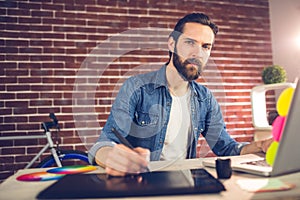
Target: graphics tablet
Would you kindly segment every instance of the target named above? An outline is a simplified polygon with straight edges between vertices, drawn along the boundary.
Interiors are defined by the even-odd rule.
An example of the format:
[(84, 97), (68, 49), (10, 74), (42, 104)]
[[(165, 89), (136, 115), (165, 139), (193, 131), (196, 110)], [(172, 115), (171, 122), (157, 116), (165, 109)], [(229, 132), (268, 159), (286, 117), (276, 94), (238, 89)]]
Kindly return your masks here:
[(65, 199), (88, 198), (109, 198), (122, 197), (145, 196), (170, 195), (183, 194), (218, 193), (225, 190), (224, 186), (219, 180), (215, 178), (204, 169), (198, 169), (174, 171), (150, 172), (137, 175), (130, 175), (123, 177), (109, 177), (105, 174), (73, 174), (67, 175), (39, 193), (37, 197), (39, 199)]

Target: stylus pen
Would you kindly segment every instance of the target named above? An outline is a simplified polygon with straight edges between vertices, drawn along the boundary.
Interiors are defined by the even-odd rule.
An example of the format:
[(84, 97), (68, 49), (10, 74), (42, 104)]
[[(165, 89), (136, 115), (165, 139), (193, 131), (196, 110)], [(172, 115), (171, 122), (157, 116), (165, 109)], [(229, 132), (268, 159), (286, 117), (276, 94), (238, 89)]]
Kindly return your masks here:
[[(120, 140), (121, 144), (122, 144), (133, 150), (134, 148), (129, 142), (126, 138), (125, 138), (114, 128), (112, 128), (112, 131), (119, 140)], [(147, 167), (145, 168), (147, 172), (150, 172), (150, 169)]]

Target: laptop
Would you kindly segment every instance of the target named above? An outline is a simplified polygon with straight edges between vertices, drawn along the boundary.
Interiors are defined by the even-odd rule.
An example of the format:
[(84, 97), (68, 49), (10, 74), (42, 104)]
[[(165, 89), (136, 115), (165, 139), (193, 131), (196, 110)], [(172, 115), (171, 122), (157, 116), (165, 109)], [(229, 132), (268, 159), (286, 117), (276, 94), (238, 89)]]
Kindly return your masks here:
[[(300, 85), (299, 81), (296, 81), (296, 86), (290, 106), (290, 107), (283, 130), (276, 157), (272, 167), (268, 166), (256, 165), (264, 160), (265, 160), (265, 155), (260, 155), (262, 156), (252, 154), (246, 155), (226, 157), (219, 157), (220, 159), (225, 158), (230, 158), (232, 170), (237, 171), (249, 173), (264, 176), (275, 176), (287, 174), (300, 171), (300, 160), (298, 152), (300, 141)], [(203, 165), (209, 167), (215, 167), (215, 160), (218, 158), (208, 158), (203, 160)]]
[(139, 175), (130, 175), (123, 177), (109, 177), (105, 174), (98, 174), (94, 173), (88, 174), (73, 174), (67, 175), (36, 195), (38, 199), (67, 199), (90, 198), (114, 198), (123, 197), (146, 196), (168, 195), (187, 194), (219, 193), (225, 190), (225, 188), (219, 180), (215, 178), (203, 168), (198, 169), (169, 171), (159, 171), (143, 173)]

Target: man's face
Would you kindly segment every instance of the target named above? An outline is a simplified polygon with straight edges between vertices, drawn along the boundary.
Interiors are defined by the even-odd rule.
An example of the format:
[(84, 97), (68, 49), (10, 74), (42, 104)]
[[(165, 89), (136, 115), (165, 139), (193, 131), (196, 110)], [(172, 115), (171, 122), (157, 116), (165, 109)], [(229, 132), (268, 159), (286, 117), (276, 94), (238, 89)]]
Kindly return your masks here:
[(183, 32), (175, 43), (174, 51), (173, 56), (173, 64), (177, 70), (184, 80), (189, 81), (195, 80), (200, 76), (203, 69), (207, 62), (210, 55), (211, 50), (214, 39), (214, 34), (210, 27), (208, 26), (196, 23), (186, 23)]

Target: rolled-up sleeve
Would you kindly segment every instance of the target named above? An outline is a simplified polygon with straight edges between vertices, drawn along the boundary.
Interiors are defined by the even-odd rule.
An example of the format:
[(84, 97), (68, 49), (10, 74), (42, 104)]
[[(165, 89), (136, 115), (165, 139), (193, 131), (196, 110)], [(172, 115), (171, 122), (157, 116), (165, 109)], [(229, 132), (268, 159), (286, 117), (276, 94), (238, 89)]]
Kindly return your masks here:
[(95, 165), (96, 164), (95, 161), (96, 152), (101, 148), (107, 146), (111, 146), (111, 147), (115, 145), (117, 143), (110, 141), (99, 141), (95, 143), (90, 149), (88, 155), (89, 162), (91, 165)]

